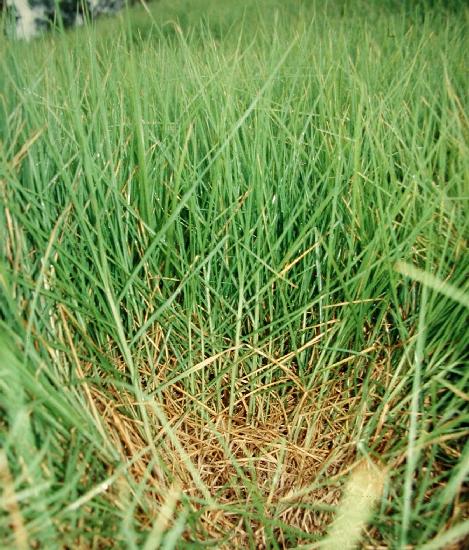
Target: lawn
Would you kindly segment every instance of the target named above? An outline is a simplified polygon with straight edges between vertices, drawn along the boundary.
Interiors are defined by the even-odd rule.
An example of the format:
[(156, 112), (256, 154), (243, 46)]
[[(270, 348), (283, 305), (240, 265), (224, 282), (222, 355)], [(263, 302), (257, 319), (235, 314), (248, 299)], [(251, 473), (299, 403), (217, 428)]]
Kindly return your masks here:
[(340, 0), (159, 0), (73, 31), (51, 33), (28, 44), (0, 38), (0, 545), (5, 548), (254, 549), (463, 548), (469, 536), (468, 228), (469, 156), (467, 96), (468, 11), (463, 2)]

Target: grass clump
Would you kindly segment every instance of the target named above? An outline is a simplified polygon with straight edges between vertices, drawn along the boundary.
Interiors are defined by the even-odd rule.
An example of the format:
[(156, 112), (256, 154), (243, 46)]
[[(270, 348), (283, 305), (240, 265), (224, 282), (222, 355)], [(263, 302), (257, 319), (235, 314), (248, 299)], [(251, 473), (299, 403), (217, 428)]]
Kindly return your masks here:
[(161, 2), (142, 8), (73, 32), (45, 36), (31, 44), (4, 42), (1, 60), (0, 259), (0, 417), (2, 497), (0, 535), (4, 545), (21, 547), (132, 548), (318, 548), (338, 508), (345, 480), (344, 503), (361, 489), (350, 489), (367, 468), (381, 472), (369, 498), (380, 503), (365, 528), (371, 508), (358, 515), (362, 547), (438, 547), (461, 543), (467, 535), (468, 392), (467, 357), (467, 185), (468, 161), (465, 59), (468, 14), (463, 5), (353, 2), (227, 2)]

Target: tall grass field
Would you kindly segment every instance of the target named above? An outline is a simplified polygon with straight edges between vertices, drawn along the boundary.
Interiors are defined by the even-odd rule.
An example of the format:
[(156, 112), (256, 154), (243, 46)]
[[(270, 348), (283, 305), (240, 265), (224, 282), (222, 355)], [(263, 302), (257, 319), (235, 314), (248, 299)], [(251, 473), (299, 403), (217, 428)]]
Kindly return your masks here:
[(377, 549), (463, 549), (469, 544), (468, 198), (469, 194), (468, 88), (469, 10), (464, 2), (369, 0), (154, 0), (70, 31), (57, 30), (27, 43), (0, 37), (0, 548), (21, 549)]

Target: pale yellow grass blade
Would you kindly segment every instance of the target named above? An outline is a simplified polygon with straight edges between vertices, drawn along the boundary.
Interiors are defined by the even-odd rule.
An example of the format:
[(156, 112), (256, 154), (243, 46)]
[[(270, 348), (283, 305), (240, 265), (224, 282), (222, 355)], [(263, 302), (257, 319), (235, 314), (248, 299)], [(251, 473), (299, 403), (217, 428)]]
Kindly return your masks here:
[(334, 521), (326, 538), (319, 547), (323, 550), (351, 550), (357, 547), (363, 530), (370, 519), (373, 509), (381, 497), (383, 490), (385, 476), (384, 471), (375, 464), (369, 461), (362, 461), (354, 468), (348, 481), (345, 486), (343, 498)]

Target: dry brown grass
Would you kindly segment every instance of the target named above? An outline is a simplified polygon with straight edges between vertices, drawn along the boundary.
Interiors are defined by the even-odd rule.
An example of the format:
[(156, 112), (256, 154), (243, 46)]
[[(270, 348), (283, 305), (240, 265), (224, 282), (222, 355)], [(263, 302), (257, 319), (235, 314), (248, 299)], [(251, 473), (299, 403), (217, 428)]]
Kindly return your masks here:
[[(328, 388), (328, 399), (319, 398), (319, 388), (301, 391), (294, 383), (286, 394), (280, 397), (275, 384), (256, 394), (256, 414), (250, 414), (247, 398), (240, 384), (233, 414), (229, 414), (228, 406), (217, 412), (215, 395), (189, 395), (181, 382), (176, 382), (164, 390), (156, 403), (139, 403), (126, 391), (112, 389), (106, 395), (94, 391), (94, 400), (106, 427), (121, 455), (132, 462), (129, 472), (135, 483), (145, 483), (144, 499), (155, 515), (139, 510), (139, 523), (151, 529), (155, 517), (176, 485), (182, 494), (191, 497), (192, 505), (197, 508), (196, 499), (212, 497), (214, 505), (201, 507), (199, 522), (199, 540), (212, 540), (218, 548), (248, 548), (255, 541), (256, 548), (265, 548), (265, 522), (259, 521), (259, 505), (281, 548), (292, 547), (287, 543), (285, 531), (298, 530), (297, 544), (308, 543), (323, 536), (332, 519), (333, 509), (341, 499), (343, 483), (356, 461), (356, 443), (352, 438), (351, 419), (356, 418), (360, 404), (359, 392), (355, 390), (353, 398), (344, 385), (336, 382)], [(135, 410), (142, 407), (149, 423), (139, 420)], [(301, 538), (301, 531), (314, 537)], [(156, 454), (160, 463), (150, 462)], [(122, 487), (118, 492), (122, 498)]]

